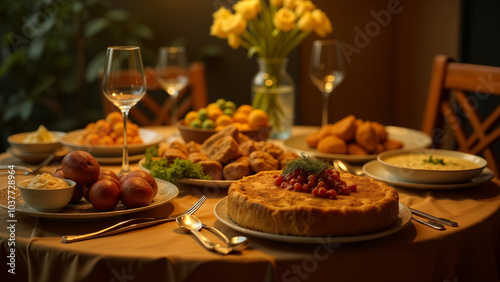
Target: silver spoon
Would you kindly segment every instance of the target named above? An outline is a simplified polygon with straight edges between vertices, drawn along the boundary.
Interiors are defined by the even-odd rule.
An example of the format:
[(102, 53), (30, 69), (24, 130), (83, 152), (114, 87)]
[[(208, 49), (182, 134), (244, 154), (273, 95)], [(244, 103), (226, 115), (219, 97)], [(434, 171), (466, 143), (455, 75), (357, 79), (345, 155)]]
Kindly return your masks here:
[(245, 249), (248, 245), (248, 241), (247, 237), (243, 236), (235, 236), (230, 239), (228, 239), (226, 235), (214, 227), (211, 227), (204, 224), (202, 224), (203, 228), (209, 229), (219, 235), (228, 245), (232, 250), (237, 251), (241, 251)]
[(336, 169), (359, 176), (365, 175), (364, 174), (363, 169), (352, 166), (347, 163), (342, 161), (343, 160), (335, 159), (333, 163)]
[(223, 247), (217, 243), (217, 245), (212, 242), (198, 231), (202, 229), (202, 224), (200, 220), (196, 217), (192, 215), (183, 215), (176, 218), (176, 221), (181, 228), (186, 231), (189, 231), (196, 236), (205, 247), (210, 250), (214, 250), (218, 252), (223, 254), (227, 254), (233, 250), (231, 248)]

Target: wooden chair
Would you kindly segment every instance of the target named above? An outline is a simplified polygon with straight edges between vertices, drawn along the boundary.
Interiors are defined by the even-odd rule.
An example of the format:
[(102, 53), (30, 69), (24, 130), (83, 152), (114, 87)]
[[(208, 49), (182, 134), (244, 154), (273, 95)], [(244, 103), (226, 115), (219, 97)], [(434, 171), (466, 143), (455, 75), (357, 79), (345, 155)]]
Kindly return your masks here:
[[(167, 93), (160, 86), (156, 78), (156, 69), (147, 67), (145, 72), (147, 83), (147, 92), (140, 102), (130, 110), (129, 115), (132, 121), (142, 126), (161, 125), (171, 125), (171, 120), (170, 111), (174, 102)], [(189, 81), (187, 86), (179, 92), (177, 102), (177, 120), (182, 119), (189, 110), (197, 110), (208, 105), (208, 98), (204, 64), (200, 62), (195, 62), (190, 65), (189, 72)], [(113, 111), (117, 111), (119, 109), (111, 103), (104, 95), (101, 95), (102, 99), (103, 111), (105, 115)], [(100, 85), (102, 85), (102, 72), (100, 75)]]
[[(498, 143), (500, 139), (500, 102), (500, 67), (487, 66), (459, 63), (444, 55), (439, 55), (435, 57), (427, 103), (422, 129), (432, 137), (435, 147), (439, 148), (448, 139), (449, 135), (453, 135), (458, 151), (484, 156), (488, 163), (488, 167), (499, 177), (499, 151), (495, 152), (494, 146), (500, 147)], [(484, 113), (484, 105), (493, 108), (488, 114)], [(444, 129), (446, 124), (449, 130)], [(480, 114), (478, 108), (482, 109)]]

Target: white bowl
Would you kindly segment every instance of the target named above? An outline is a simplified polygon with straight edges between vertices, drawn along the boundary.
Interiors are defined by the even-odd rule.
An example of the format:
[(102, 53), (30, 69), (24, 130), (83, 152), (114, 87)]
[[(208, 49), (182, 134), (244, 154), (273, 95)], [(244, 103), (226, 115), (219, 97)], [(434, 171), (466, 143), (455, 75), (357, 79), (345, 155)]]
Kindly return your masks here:
[(23, 153), (36, 154), (49, 154), (56, 151), (61, 149), (62, 145), (59, 140), (67, 133), (62, 132), (51, 131), (50, 132), (56, 139), (55, 141), (49, 142), (25, 143), (24, 142), (25, 137), (33, 132), (28, 132), (15, 134), (8, 137), (7, 139), (10, 145), (14, 148)]
[[(403, 150), (393, 150), (381, 153), (376, 158), (392, 176), (406, 182), (434, 184), (453, 183), (461, 183), (467, 181), (480, 174), (487, 164), (486, 160), (478, 156), (466, 153), (448, 150), (434, 149), (419, 149)], [(474, 166), (470, 168), (451, 168), (438, 164), (431, 165), (432, 168), (425, 168), (407, 167), (410, 162), (422, 163), (430, 156), (434, 156), (434, 159), (442, 157), (445, 163), (453, 162), (453, 160), (461, 161), (468, 161)], [(404, 159), (398, 164), (387, 163), (387, 160), (393, 157), (401, 157)], [(451, 160), (448, 158), (454, 158)]]
[(70, 202), (76, 185), (74, 181), (66, 179), (62, 179), (69, 184), (69, 187), (60, 188), (52, 189), (40, 189), (26, 188), (27, 184), (31, 181), (31, 179), (27, 179), (17, 183), (17, 184), (22, 198), (24, 202), (34, 209), (41, 212), (55, 212), (59, 211)]

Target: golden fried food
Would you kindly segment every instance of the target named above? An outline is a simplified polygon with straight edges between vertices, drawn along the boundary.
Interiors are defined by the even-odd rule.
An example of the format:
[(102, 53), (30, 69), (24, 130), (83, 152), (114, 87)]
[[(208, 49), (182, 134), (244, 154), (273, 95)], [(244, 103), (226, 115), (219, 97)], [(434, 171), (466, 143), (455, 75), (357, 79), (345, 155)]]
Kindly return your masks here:
[[(122, 115), (118, 112), (112, 112), (107, 115), (105, 119), (101, 119), (93, 123), (88, 123), (83, 131), (82, 135), (80, 135), (76, 142), (79, 144), (88, 145), (119, 145), (123, 144), (123, 120)], [(131, 122), (127, 122), (127, 144), (140, 144), (144, 142), (139, 135), (139, 126)]]
[(193, 152), (188, 155), (188, 159), (192, 161), (194, 163), (207, 160), (210, 160), (210, 158), (205, 154), (201, 152)]
[(173, 163), (175, 159), (179, 158), (180, 159), (187, 160), (188, 158), (188, 157), (185, 153), (178, 149), (172, 148), (167, 148), (164, 153), (163, 152), (162, 158), (166, 159), (168, 164), (172, 164)]
[(334, 135), (330, 135), (320, 140), (318, 144), (317, 149), (320, 153), (339, 154), (346, 154), (347, 152), (347, 147), (346, 142), (342, 139)]
[(378, 141), (376, 133), (373, 127), (370, 122), (365, 122), (363, 123), (357, 127), (355, 135), (355, 140), (357, 144), (358, 144), (364, 149), (371, 153), (375, 151), (377, 147)]
[(332, 134), (331, 131), (334, 125), (332, 124), (329, 124), (325, 125), (320, 128), (319, 135), (320, 139), (321, 139)]
[(232, 136), (224, 136), (212, 144), (212, 146), (208, 147), (202, 145), (202, 152), (204, 153), (212, 160), (218, 161), (222, 164), (226, 164), (235, 159), (241, 156), (241, 152), (239, 149), (238, 144)]
[(189, 153), (200, 152), (201, 150), (201, 144), (199, 144), (193, 141), (189, 141), (185, 146)]
[(314, 132), (306, 136), (306, 142), (309, 147), (316, 148), (318, 143), (319, 143), (320, 139), (320, 131), (316, 131), (318, 132)]
[(178, 141), (174, 141), (170, 143), (169, 144), (169, 148), (172, 148), (177, 149), (181, 151), (186, 155), (189, 155), (189, 151), (188, 150), (184, 144)]
[(357, 126), (356, 125), (356, 118), (352, 115), (350, 115), (335, 123), (333, 125), (330, 130), (331, 134), (335, 135), (347, 142), (351, 141), (354, 137), (356, 130)]
[(354, 143), (350, 143), (346, 146), (348, 146), (348, 154), (351, 155), (369, 155), (369, 152), (368, 152), (360, 146), (358, 144)]
[(371, 122), (373, 129), (374, 129), (377, 136), (378, 142), (381, 143), (385, 142), (387, 140), (388, 134), (384, 126), (381, 124), (377, 122)]
[(388, 139), (383, 143), (385, 150), (399, 149), (403, 148), (403, 143), (397, 140), (389, 139)]

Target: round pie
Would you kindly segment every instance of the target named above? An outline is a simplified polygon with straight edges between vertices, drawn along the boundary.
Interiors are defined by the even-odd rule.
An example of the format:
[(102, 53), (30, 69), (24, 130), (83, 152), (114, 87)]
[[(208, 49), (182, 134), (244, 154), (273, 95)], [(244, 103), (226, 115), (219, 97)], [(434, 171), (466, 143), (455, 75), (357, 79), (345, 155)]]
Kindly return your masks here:
[(237, 224), (243, 227), (264, 232), (283, 235), (316, 236), (351, 236), (372, 233), (389, 227), (397, 221), (399, 212), (398, 195), (394, 189), (386, 184), (372, 179), (360, 177), (345, 173), (341, 174), (341, 178), (349, 185), (353, 184), (357, 185), (357, 191), (347, 195), (340, 195), (335, 199), (315, 197), (310, 193), (291, 191), (274, 185), (275, 176), (281, 174), (282, 171), (264, 171), (232, 183), (228, 191), (228, 216)]

